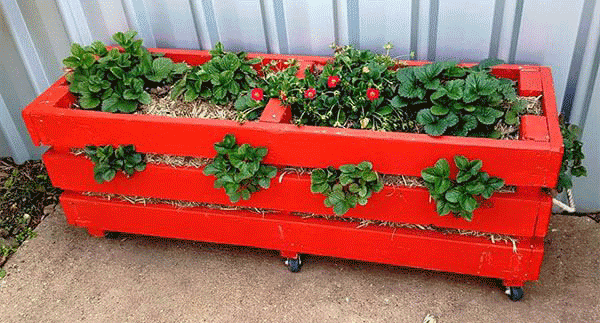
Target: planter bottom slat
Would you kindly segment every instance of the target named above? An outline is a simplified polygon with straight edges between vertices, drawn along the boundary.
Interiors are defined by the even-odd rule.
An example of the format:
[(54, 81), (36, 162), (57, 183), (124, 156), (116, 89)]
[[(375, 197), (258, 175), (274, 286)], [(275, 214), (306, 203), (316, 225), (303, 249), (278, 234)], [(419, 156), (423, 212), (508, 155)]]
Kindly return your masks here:
[(373, 226), (358, 228), (356, 223), (310, 218), (303, 218), (285, 213), (275, 213), (259, 214), (246, 211), (219, 210), (197, 207), (184, 209), (165, 204), (141, 205), (89, 196), (67, 191), (61, 197), (61, 203), (70, 224), (87, 228), (91, 235), (100, 236), (110, 231), (255, 247), (282, 251), (282, 255), (309, 254), (342, 258), (496, 278), (503, 280), (505, 286), (521, 286), (524, 282), (538, 279), (543, 253), (543, 242), (542, 238), (521, 239), (515, 246), (501, 242), (493, 243), (485, 238), (446, 234), (431, 231)]

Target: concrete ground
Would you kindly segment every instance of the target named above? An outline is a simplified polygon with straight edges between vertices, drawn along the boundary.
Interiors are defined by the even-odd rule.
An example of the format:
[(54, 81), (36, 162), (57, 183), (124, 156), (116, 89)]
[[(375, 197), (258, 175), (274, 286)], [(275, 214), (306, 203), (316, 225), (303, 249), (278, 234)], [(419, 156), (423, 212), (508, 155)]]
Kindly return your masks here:
[(114, 240), (90, 237), (84, 229), (69, 227), (62, 212), (58, 211), (46, 218), (37, 229), (38, 236), (24, 244), (5, 266), (9, 275), (0, 282), (0, 322), (370, 322), (421, 322), (430, 313), (439, 322), (600, 322), (600, 225), (586, 218), (554, 216), (546, 243), (547, 248), (540, 281), (526, 284), (524, 300), (515, 303), (506, 298), (497, 280), (323, 257), (307, 256), (301, 274), (288, 273), (276, 251), (140, 236), (124, 235)]

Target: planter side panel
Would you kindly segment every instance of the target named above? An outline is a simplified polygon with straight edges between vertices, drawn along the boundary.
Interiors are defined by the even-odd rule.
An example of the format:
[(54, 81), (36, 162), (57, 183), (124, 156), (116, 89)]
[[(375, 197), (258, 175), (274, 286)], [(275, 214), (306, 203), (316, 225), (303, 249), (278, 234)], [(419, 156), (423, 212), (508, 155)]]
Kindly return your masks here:
[(549, 172), (557, 167), (549, 162), (551, 155), (547, 143), (531, 142), (511, 142), (477, 138), (431, 137), (424, 135), (373, 132), (369, 131), (313, 127), (297, 127), (293, 125), (259, 122), (250, 122), (240, 125), (232, 121), (179, 119), (165, 117), (124, 115), (67, 109), (40, 109), (29, 113), (35, 124), (35, 132), (39, 135), (41, 143), (61, 149), (91, 145), (120, 145), (135, 144), (137, 151), (185, 156), (214, 157), (213, 143), (220, 141), (227, 134), (235, 134), (239, 142), (269, 148), (265, 163), (286, 166), (320, 168), (370, 160), (380, 173), (420, 176), (421, 170), (434, 164), (440, 158), (452, 159), (456, 155), (463, 155), (471, 159), (482, 159), (486, 172), (504, 179), (508, 185), (527, 186), (550, 186), (556, 176)]
[(304, 219), (284, 214), (271, 214), (263, 215), (240, 211), (227, 211), (198, 208), (180, 209), (165, 205), (132, 205), (125, 202), (107, 201), (68, 192), (60, 198), (71, 223), (81, 223), (75, 218), (81, 214), (87, 214), (91, 222), (86, 222), (88, 230), (100, 232), (105, 230), (248, 246), (352, 259), (490, 277), (520, 282), (538, 279), (540, 263), (531, 263), (538, 258), (532, 257), (532, 253), (540, 250), (543, 246), (537, 239), (520, 242), (514, 251), (512, 246), (501, 243), (494, 244), (487, 240), (415, 230), (372, 227), (358, 229), (351, 223), (313, 219)]
[[(333, 215), (332, 209), (323, 205), (324, 195), (310, 193), (310, 176), (293, 174), (279, 175), (272, 180), (270, 188), (253, 194), (250, 200), (232, 204), (222, 189), (218, 190), (213, 188), (214, 176), (204, 176), (201, 169), (149, 164), (144, 172), (136, 173), (129, 179), (120, 173), (112, 182), (97, 184), (93, 178), (93, 163), (82, 156), (56, 152), (52, 150), (44, 154), (44, 161), (54, 186), (67, 190), (97, 192), (200, 202), (215, 204), (244, 206), (286, 211)], [(526, 237), (534, 236), (540, 210), (546, 205), (550, 205), (550, 198), (541, 194), (496, 194), (489, 200), (483, 201), (480, 209), (476, 211), (472, 222), (450, 216), (440, 217), (435, 210), (435, 203), (430, 200), (428, 191), (423, 188), (387, 187), (370, 198), (368, 204), (350, 210), (345, 216), (364, 219), (437, 226)]]

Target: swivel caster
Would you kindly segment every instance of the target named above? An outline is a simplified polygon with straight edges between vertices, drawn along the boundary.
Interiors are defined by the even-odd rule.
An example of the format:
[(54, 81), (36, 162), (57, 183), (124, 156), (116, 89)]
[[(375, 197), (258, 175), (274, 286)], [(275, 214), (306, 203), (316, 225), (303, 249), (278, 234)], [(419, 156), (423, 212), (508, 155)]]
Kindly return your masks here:
[(104, 237), (108, 239), (117, 239), (120, 235), (120, 233), (119, 232), (109, 231), (105, 231), (104, 233)]
[(509, 298), (510, 299), (515, 302), (521, 300), (524, 294), (523, 289), (520, 287), (507, 287), (505, 292)]
[(302, 264), (300, 257), (299, 257), (295, 259), (291, 258), (287, 258), (284, 262), (290, 272), (296, 273), (300, 271)]

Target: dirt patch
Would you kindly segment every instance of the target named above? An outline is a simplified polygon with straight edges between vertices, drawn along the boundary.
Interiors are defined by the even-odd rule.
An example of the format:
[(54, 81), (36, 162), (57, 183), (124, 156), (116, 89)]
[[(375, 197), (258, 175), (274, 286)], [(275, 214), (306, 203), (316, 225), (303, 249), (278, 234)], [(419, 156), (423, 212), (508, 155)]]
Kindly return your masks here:
[[(29, 161), (17, 166), (11, 158), (2, 158), (0, 162), (0, 265), (1, 267), (11, 254), (15, 252), (22, 242), (29, 238), (34, 236), (33, 229), (38, 225), (45, 215), (50, 213), (57, 202), (60, 190), (52, 186), (43, 164), (39, 161)], [(0, 269), (0, 277), (2, 274), (2, 269)]]

